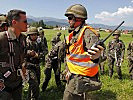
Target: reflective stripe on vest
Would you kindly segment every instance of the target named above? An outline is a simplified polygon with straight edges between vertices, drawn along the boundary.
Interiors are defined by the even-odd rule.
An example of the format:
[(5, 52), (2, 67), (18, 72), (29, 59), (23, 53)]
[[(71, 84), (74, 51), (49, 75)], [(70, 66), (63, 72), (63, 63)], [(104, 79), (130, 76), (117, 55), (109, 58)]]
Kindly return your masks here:
[(87, 67), (91, 68), (97, 66), (99, 64), (93, 63), (86, 62), (88, 63), (84, 62), (78, 62), (70, 60), (66, 58), (67, 61), (72, 63), (76, 65), (82, 66), (83, 67)]
[[(84, 26), (80, 33), (79, 34), (78, 39), (77, 37), (77, 42), (72, 44), (72, 45), (69, 46), (69, 50), (70, 54), (66, 54), (66, 58), (68, 67), (71, 73), (83, 75), (88, 76), (93, 76), (97, 74), (98, 70), (98, 65), (97, 63), (93, 63), (90, 59), (91, 58), (87, 55), (88, 53), (84, 51), (83, 44), (83, 35), (85, 31), (85, 29), (89, 29), (90, 30), (95, 34), (97, 34), (95, 30), (89, 26)], [(67, 38), (67, 44), (69, 43), (73, 36), (73, 32), (71, 32)]]

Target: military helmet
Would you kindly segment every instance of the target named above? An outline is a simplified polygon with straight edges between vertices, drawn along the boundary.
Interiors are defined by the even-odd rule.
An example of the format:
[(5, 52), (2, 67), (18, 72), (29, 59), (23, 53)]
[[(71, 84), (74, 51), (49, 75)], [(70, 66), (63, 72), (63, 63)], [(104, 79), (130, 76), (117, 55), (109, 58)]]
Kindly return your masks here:
[(2, 13), (2, 15), (0, 15), (0, 26), (2, 26), (2, 25), (7, 23), (6, 20), (6, 15), (5, 17)]
[(74, 15), (76, 17), (87, 19), (87, 11), (85, 7), (80, 4), (76, 4), (71, 6), (66, 10), (65, 15), (65, 16), (72, 15)]
[(119, 35), (119, 37), (121, 33), (120, 32), (117, 32), (113, 33), (113, 37), (115, 35)]
[(32, 27), (28, 28), (28, 32), (27, 30), (28, 35), (35, 34), (39, 35), (39, 33), (36, 27)]
[(42, 27), (38, 27), (38, 31), (42, 31), (44, 29)]
[(57, 32), (57, 36), (61, 36), (61, 32)]
[(100, 37), (100, 33), (98, 31), (97, 36)]

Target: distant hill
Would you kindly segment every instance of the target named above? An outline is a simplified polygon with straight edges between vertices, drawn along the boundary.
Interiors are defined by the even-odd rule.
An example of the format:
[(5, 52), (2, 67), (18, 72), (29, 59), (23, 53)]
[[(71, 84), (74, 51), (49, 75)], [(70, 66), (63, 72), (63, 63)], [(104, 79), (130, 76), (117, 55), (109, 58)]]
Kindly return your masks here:
[[(65, 19), (61, 19), (50, 17), (38, 17), (28, 16), (28, 23), (34, 22), (38, 21), (43, 20), (45, 24), (53, 26), (59, 25), (57, 26), (68, 26), (67, 20)], [(117, 27), (118, 26), (112, 26), (101, 24), (88, 24), (91, 26), (95, 28), (100, 28), (109, 29), (113, 29)], [(129, 30), (133, 30), (133, 27), (123, 26), (122, 26), (118, 29)]]
[[(108, 29), (114, 29), (118, 26), (112, 26), (101, 24), (88, 24), (91, 26), (95, 28), (99, 28)], [(133, 27), (122, 26), (118, 29), (127, 30), (133, 30)]]

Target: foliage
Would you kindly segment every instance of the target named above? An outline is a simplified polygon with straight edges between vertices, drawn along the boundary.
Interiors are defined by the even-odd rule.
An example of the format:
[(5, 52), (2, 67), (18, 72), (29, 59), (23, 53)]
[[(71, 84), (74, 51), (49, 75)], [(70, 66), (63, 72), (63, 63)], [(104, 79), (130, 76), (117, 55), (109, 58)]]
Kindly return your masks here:
[(45, 29), (53, 29), (55, 27), (48, 25), (46, 25), (43, 20), (38, 21), (40, 22), (35, 22), (29, 23), (30, 26), (37, 27), (41, 27)]
[[(114, 74), (112, 78), (110, 79), (108, 75), (108, 63), (106, 60), (105, 65), (105, 73), (104, 75), (100, 75), (100, 79), (102, 82), (102, 89), (98, 91), (91, 92), (88, 94), (91, 99), (94, 100), (133, 100), (133, 81), (130, 80), (129, 77), (128, 69), (127, 54), (126, 55), (127, 50), (125, 51), (125, 55), (124, 62), (122, 64), (122, 70), (123, 78), (122, 80), (118, 80), (116, 72), (116, 68), (114, 66)], [(58, 89), (57, 88), (54, 77), (54, 74), (52, 73), (51, 79), (48, 86), (46, 91), (44, 93), (40, 93), (41, 97), (41, 100), (62, 100), (63, 94), (63, 92)], [(59, 31), (58, 30), (51, 30), (47, 29), (46, 31), (45, 29), (45, 35), (47, 39), (48, 43), (48, 50), (49, 48), (49, 51), (52, 46), (51, 42), (50, 42), (53, 37), (57, 35), (55, 34)], [(129, 43), (132, 39), (131, 34), (125, 34), (127, 35), (122, 34), (120, 38), (122, 40), (123, 40), (126, 46), (126, 50)], [(41, 80), (40, 89), (41, 91), (41, 87), (44, 80), (44, 71), (45, 67), (43, 66), (41, 66)], [(102, 39), (108, 35), (108, 33), (104, 32), (100, 32), (101, 36), (101, 40)], [(63, 37), (64, 33), (67, 37), (68, 34), (67, 31), (60, 31), (62, 33), (61, 38), (63, 41), (64, 35)], [(24, 89), (24, 98), (26, 97), (27, 93), (27, 86), (25, 86)], [(113, 39), (112, 35), (105, 43), (106, 47), (108, 43), (111, 39)], [(64, 69), (64, 65), (62, 62), (62, 70)], [(63, 87), (65, 87), (65, 83), (63, 83)]]

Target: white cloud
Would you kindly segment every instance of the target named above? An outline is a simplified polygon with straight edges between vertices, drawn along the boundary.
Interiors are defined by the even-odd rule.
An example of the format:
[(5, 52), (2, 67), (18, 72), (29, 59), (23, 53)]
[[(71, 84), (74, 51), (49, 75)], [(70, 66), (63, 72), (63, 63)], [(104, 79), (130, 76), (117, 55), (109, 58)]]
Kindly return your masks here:
[(133, 0), (130, 2), (133, 3)]
[(95, 17), (96, 19), (100, 19), (101, 23), (108, 22), (106, 21), (111, 22), (113, 21), (115, 23), (122, 21), (120, 20), (125, 20), (127, 22), (126, 25), (131, 26), (133, 26), (133, 7), (130, 6), (128, 7), (125, 6), (124, 8), (118, 8), (118, 10), (117, 11), (112, 13), (110, 12), (104, 11), (99, 14), (96, 14)]

